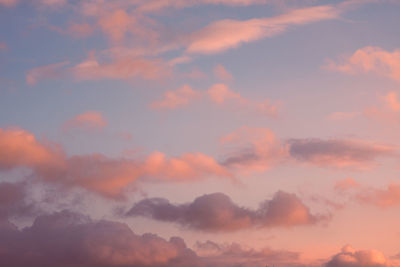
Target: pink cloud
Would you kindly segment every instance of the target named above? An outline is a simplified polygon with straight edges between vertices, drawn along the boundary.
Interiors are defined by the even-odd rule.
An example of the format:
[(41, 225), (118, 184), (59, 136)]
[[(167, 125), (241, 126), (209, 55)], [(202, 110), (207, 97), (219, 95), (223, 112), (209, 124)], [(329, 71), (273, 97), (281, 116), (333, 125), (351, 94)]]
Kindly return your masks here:
[(195, 99), (200, 97), (200, 93), (194, 90), (189, 86), (185, 85), (180, 88), (174, 91), (168, 91), (164, 93), (164, 96), (162, 100), (157, 101), (150, 103), (150, 107), (154, 109), (177, 109), (175, 108), (186, 106)]
[(39, 81), (43, 80), (54, 79), (62, 77), (65, 73), (64, 68), (69, 62), (67, 61), (63, 61), (65, 62), (61, 62), (53, 64), (37, 67), (34, 68), (29, 70), (26, 75), (26, 82), (30, 85), (34, 85)]
[(399, 101), (397, 93), (393, 91), (392, 91), (388, 93), (384, 98), (385, 101), (390, 110), (396, 112), (400, 111), (400, 101)]
[(224, 51), (228, 49), (237, 47), (242, 44), (255, 41), (264, 38), (274, 36), (287, 30), (289, 26), (300, 25), (306, 24), (318, 21), (336, 18), (339, 15), (340, 11), (332, 6), (318, 6), (294, 10), (286, 14), (281, 15), (269, 18), (253, 19), (243, 21), (227, 19), (214, 22), (202, 29), (192, 35), (186, 51), (189, 53), (215, 53)]
[(87, 111), (87, 112), (77, 115), (73, 118), (67, 121), (64, 125), (64, 129), (68, 130), (69, 129), (73, 128), (94, 129), (100, 129), (104, 128), (107, 124), (107, 123), (105, 119), (101, 113), (96, 111)]
[(349, 57), (344, 59), (342, 63), (337, 63), (330, 61), (326, 67), (327, 69), (342, 72), (347, 74), (368, 73), (373, 72), (378, 74), (384, 76), (388, 77), (394, 80), (400, 81), (400, 50), (395, 50), (392, 52), (387, 51), (379, 47), (375, 47), (369, 46), (370, 47), (365, 47), (358, 50), (352, 55)]
[(120, 9), (113, 11), (104, 15), (104, 16), (100, 18), (99, 22), (98, 22), (102, 30), (114, 41), (119, 42), (117, 41), (122, 41), (124, 37), (126, 32), (127, 32), (133, 21), (131, 17), (127, 14), (125, 10), (121, 9)]
[(283, 160), (288, 154), (286, 146), (279, 141), (271, 130), (264, 128), (253, 128), (244, 126), (229, 134), (220, 138), (220, 142), (226, 155), (223, 161), (223, 165), (239, 169), (245, 171), (265, 171)]
[(224, 81), (229, 81), (233, 79), (233, 77), (231, 73), (227, 71), (223, 65), (219, 64), (215, 66), (213, 70), (214, 76), (218, 79)]
[(162, 61), (157, 59), (133, 58), (132, 57), (114, 58), (110, 61), (99, 61), (93, 56), (91, 56), (81, 63), (71, 68), (72, 74), (79, 80), (117, 79), (130, 79), (134, 78), (155, 79), (167, 76), (169, 75), (169, 71)]

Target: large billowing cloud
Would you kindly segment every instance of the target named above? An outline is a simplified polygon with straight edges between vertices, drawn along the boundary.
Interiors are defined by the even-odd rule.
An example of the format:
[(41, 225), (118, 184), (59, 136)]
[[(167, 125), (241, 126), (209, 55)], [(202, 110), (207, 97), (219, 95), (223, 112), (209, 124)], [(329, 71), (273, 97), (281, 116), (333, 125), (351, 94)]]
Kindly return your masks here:
[(388, 267), (393, 266), (385, 257), (382, 252), (375, 250), (356, 250), (350, 246), (347, 245), (343, 247), (341, 252), (332, 257), (330, 261), (325, 264), (325, 267)]
[(69, 187), (81, 187), (111, 197), (120, 197), (126, 188), (134, 182), (145, 181), (159, 182), (178, 181), (190, 181), (202, 178), (215, 176), (224, 177), (233, 177), (230, 172), (211, 157), (200, 153), (186, 153), (179, 157), (168, 157), (164, 154), (156, 151), (141, 159), (119, 158), (111, 158), (101, 154), (95, 154), (67, 156), (59, 146), (38, 141), (33, 134), (21, 129), (10, 129), (4, 130), (0, 129), (0, 170), (8, 170), (21, 167), (25, 167), (31, 169), (34, 176), (46, 182), (60, 184)]
[(252, 227), (288, 227), (298, 225), (314, 224), (323, 218), (312, 214), (307, 206), (294, 194), (278, 191), (273, 198), (262, 203), (258, 209), (254, 210), (242, 207), (234, 203), (229, 197), (222, 193), (207, 194), (197, 198), (191, 203), (172, 205), (168, 200), (160, 198), (155, 198), (145, 199), (135, 204), (127, 213), (128, 216), (144, 216), (160, 221), (173, 222), (188, 228), (204, 231), (232, 231)]
[(360, 169), (366, 169), (370, 168), (378, 157), (387, 156), (394, 156), (395, 149), (392, 147), (373, 143), (359, 140), (352, 140), (332, 139), (328, 140), (318, 139), (293, 139), (288, 141), (290, 146), (289, 151), (291, 156), (299, 161), (307, 162), (318, 166), (327, 167), (349, 168)]
[(327, 68), (333, 70), (343, 72), (349, 74), (366, 73), (373, 72), (390, 78), (394, 80), (400, 81), (400, 50), (395, 50), (391, 52), (383, 49), (379, 47), (370, 47), (365, 47), (358, 50), (352, 55), (344, 60), (344, 62), (339, 63), (329, 62)]
[(32, 226), (19, 230), (9, 224), (0, 224), (0, 260), (4, 266), (23, 267), (23, 266), (42, 267), (58, 266), (65, 267), (86, 266), (84, 267), (97, 266), (111, 267), (122, 266), (200, 266), (200, 261), (194, 252), (187, 248), (183, 240), (177, 237), (173, 237), (168, 241), (153, 234), (136, 235), (126, 224), (109, 221), (95, 221), (84, 215), (67, 211), (63, 211), (48, 215), (38, 216)]

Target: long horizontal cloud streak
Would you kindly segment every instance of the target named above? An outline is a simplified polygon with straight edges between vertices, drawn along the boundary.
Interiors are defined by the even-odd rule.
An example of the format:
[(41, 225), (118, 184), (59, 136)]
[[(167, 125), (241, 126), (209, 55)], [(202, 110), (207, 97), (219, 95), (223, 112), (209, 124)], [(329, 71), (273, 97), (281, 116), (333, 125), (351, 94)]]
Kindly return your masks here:
[(168, 157), (160, 152), (153, 152), (143, 159), (110, 158), (101, 154), (95, 154), (72, 156), (68, 157), (58, 145), (47, 145), (37, 140), (34, 135), (24, 130), (16, 129), (4, 130), (0, 129), (0, 170), (8, 170), (20, 167), (30, 168), (36, 177), (48, 182), (69, 186), (78, 186), (111, 197), (120, 197), (126, 187), (134, 182), (143, 181), (163, 182), (174, 181), (190, 181), (212, 176), (233, 177), (227, 169), (216, 162), (212, 157), (199, 153), (187, 153), (179, 157)]
[(230, 198), (222, 193), (217, 193), (205, 195), (197, 198), (191, 203), (176, 205), (172, 204), (166, 199), (157, 198), (145, 199), (135, 204), (127, 213), (128, 216), (144, 216), (160, 221), (173, 222), (188, 228), (205, 231), (232, 231), (252, 227), (288, 227), (298, 225), (314, 224), (324, 218), (323, 216), (313, 215), (295, 194), (291, 194), (280, 191), (274, 195), (273, 199), (263, 202), (257, 210), (253, 210), (241, 207), (232, 202)]
[(215, 53), (239, 46), (240, 44), (255, 41), (264, 38), (274, 36), (287, 30), (289, 26), (306, 24), (318, 21), (336, 18), (340, 14), (339, 10), (333, 6), (319, 6), (295, 10), (285, 14), (271, 18), (253, 19), (245, 21), (232, 20), (228, 19), (214, 22), (203, 29), (193, 34), (190, 42), (186, 50), (189, 53)]

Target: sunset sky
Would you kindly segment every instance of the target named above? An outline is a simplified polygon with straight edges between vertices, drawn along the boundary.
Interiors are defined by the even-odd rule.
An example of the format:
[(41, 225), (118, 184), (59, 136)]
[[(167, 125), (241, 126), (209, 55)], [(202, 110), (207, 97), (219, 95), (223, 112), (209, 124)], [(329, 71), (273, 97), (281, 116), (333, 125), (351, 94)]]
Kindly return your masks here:
[(176, 267), (198, 266), (287, 267), (400, 267), (400, 0), (0, 0), (0, 267), (129, 267), (133, 266)]

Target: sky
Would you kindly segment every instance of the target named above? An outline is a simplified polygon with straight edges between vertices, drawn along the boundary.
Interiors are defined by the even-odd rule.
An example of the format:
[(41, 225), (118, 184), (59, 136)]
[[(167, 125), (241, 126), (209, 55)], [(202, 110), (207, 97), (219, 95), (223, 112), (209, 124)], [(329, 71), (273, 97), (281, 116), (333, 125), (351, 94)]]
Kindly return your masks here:
[(400, 181), (398, 176), (400, 168), (400, 0), (15, 0), (0, 0), (0, 265), (14, 267), (92, 267), (170, 266), (265, 267), (400, 267)]

